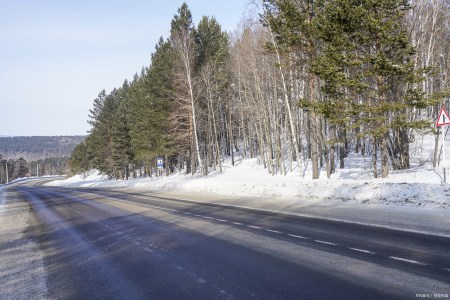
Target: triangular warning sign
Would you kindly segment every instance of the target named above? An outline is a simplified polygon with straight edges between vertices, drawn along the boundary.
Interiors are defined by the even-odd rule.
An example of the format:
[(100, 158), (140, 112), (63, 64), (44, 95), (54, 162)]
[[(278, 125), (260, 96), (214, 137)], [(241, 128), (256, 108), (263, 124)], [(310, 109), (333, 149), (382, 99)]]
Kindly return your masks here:
[(446, 112), (444, 107), (442, 107), (441, 112), (440, 110), (439, 116), (436, 122), (436, 125), (439, 126), (449, 125), (450, 123), (450, 119), (448, 113)]

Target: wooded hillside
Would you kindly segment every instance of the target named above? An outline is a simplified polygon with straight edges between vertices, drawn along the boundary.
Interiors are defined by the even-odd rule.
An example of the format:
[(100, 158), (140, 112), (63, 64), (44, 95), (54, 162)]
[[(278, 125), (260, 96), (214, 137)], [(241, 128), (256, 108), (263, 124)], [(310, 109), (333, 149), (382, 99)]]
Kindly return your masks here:
[(74, 148), (86, 138), (82, 136), (34, 136), (32, 137), (0, 137), (0, 184), (6, 183), (21, 177), (30, 176), (61, 175), (70, 173), (69, 159)]
[(28, 161), (36, 161), (36, 160), (54, 157), (70, 157), (73, 150), (79, 143), (86, 138), (83, 136), (34, 136), (30, 137), (0, 137), (0, 153), (5, 157), (12, 159), (16, 159), (21, 157)]

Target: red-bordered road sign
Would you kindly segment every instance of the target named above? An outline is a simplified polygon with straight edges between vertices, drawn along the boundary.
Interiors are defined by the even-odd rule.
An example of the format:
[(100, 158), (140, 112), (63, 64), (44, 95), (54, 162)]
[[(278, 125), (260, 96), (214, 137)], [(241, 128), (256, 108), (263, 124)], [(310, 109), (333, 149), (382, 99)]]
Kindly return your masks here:
[(450, 119), (448, 113), (446, 112), (444, 107), (442, 107), (440, 112), (439, 115), (438, 120), (437, 118), (436, 125), (439, 126), (450, 125)]

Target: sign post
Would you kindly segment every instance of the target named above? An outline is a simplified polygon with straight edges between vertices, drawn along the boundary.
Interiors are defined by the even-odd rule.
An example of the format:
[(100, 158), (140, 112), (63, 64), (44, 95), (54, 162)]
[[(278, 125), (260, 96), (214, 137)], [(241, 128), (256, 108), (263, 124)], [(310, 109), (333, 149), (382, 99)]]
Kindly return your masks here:
[(437, 120), (436, 122), (436, 126), (441, 126), (442, 128), (442, 143), (443, 161), (444, 181), (445, 184), (446, 182), (446, 167), (445, 148), (445, 126), (450, 124), (450, 119), (448, 113), (446, 112), (444, 107), (442, 107)]
[(157, 167), (159, 175), (161, 178), (162, 180), (162, 174), (164, 166), (164, 162), (163, 158), (158, 157), (157, 160)]

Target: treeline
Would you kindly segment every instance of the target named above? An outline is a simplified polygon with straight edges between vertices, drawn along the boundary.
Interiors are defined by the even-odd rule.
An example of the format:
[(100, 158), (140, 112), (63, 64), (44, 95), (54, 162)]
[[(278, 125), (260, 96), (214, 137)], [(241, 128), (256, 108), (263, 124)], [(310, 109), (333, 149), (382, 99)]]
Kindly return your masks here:
[[(170, 38), (161, 38), (151, 58), (151, 65), (109, 94), (102, 90), (89, 114), (92, 128), (88, 137), (73, 152), (70, 162), (73, 172), (82, 172), (95, 168), (113, 178), (126, 179), (130, 177), (155, 174), (155, 157), (165, 157), (167, 173), (182, 171), (207, 175), (212, 169), (221, 171), (224, 157), (233, 160), (236, 153), (244, 157), (259, 157), (270, 174), (284, 174), (295, 169), (303, 176), (308, 164), (312, 166), (312, 178), (318, 178), (320, 168), (325, 169), (330, 177), (337, 167), (344, 168), (346, 156), (352, 151), (371, 157), (374, 176), (388, 177), (389, 170), (410, 168), (409, 145), (418, 130), (428, 130), (438, 134), (433, 124), (441, 105), (448, 104), (450, 25), (450, 7), (446, 0), (416, 0), (413, 7), (406, 0), (334, 0), (330, 1), (286, 0), (262, 0), (258, 20), (243, 20), (238, 31), (232, 35), (225, 33), (214, 18), (203, 17), (198, 25), (194, 26), (188, 5), (183, 4), (171, 22)], [(433, 164), (438, 162), (438, 146), (437, 142)]]
[(30, 177), (54, 175), (64, 175), (70, 173), (69, 158), (70, 157), (47, 158), (36, 161), (33, 161), (29, 163), (23, 158), (13, 159), (7, 159), (2, 155), (0, 153), (0, 184), (4, 184), (12, 181), (19, 178)]
[(22, 136), (20, 137), (0, 137), (0, 153), (9, 158), (18, 158), (22, 157), (28, 161), (35, 161), (41, 159), (55, 157), (69, 157), (74, 149), (80, 142), (84, 140), (85, 136), (30, 136), (28, 137)]
[(40, 176), (61, 175), (65, 175), (70, 174), (69, 156), (64, 157), (51, 157), (34, 161), (29, 162), (28, 165), (31, 176)]
[(0, 153), (0, 184), (4, 184), (12, 181), (18, 178), (22, 178), (30, 175), (29, 172), (28, 165), (25, 159), (21, 158), (17, 159), (4, 159)]

